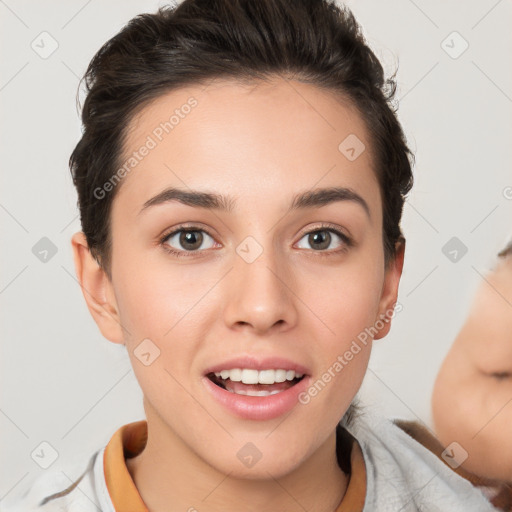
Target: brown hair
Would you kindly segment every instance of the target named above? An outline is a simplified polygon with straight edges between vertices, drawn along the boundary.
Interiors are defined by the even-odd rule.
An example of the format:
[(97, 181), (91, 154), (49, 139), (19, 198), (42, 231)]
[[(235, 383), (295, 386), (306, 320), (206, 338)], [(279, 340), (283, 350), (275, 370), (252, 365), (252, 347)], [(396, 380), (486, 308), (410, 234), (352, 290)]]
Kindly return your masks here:
[(178, 5), (161, 6), (155, 14), (141, 14), (130, 20), (124, 28), (101, 47), (91, 61), (83, 78), (86, 85), (86, 98), (82, 109), (83, 135), (71, 154), (69, 165), (77, 191), (81, 222), (91, 253), (111, 279), (111, 247), (110, 214), (117, 187), (98, 198), (97, 190), (114, 177), (122, 162), (123, 145), (131, 118), (151, 101), (172, 90), (194, 84), (204, 83), (215, 78), (225, 78), (247, 82), (279, 76), (287, 76), (326, 89), (347, 99), (358, 109), (368, 129), (383, 202), (383, 243), (387, 262), (395, 253), (395, 244), (401, 237), (400, 222), (405, 197), (413, 183), (411, 164), (414, 157), (409, 149), (392, 105), (396, 85), (393, 77), (385, 79), (382, 66), (366, 43), (359, 26), (350, 10), (327, 0), (185, 0)]
[(504, 248), (498, 253), (498, 257), (501, 258), (506, 258), (512, 255), (512, 239), (510, 239)]

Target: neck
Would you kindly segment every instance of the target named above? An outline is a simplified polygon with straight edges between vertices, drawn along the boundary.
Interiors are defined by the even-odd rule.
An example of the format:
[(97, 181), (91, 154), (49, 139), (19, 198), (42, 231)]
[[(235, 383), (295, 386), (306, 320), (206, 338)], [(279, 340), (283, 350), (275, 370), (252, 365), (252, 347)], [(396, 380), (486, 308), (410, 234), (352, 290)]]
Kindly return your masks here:
[(126, 459), (127, 467), (142, 499), (150, 512), (170, 512), (199, 510), (203, 512), (239, 512), (243, 510), (277, 510), (289, 512), (335, 512), (344, 497), (349, 478), (339, 467), (336, 456), (336, 431), (332, 433), (313, 455), (301, 463), (289, 473), (279, 478), (274, 478), (269, 474), (269, 479), (250, 479), (233, 477), (219, 471), (198, 456), (167, 425), (159, 424), (158, 419), (154, 418), (157, 423), (148, 421), (148, 440), (144, 449), (137, 457)]

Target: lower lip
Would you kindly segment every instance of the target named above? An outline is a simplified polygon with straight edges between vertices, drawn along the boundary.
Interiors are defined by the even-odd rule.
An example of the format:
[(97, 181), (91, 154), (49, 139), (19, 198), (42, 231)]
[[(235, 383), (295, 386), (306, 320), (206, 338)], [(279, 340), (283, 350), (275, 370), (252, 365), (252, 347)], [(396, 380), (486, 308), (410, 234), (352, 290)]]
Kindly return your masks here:
[(207, 388), (218, 402), (239, 417), (245, 419), (262, 421), (276, 418), (288, 412), (298, 403), (298, 396), (308, 388), (309, 377), (305, 376), (301, 381), (286, 390), (276, 394), (261, 397), (255, 396), (240, 395), (227, 391), (213, 383), (208, 377), (204, 376), (203, 380)]

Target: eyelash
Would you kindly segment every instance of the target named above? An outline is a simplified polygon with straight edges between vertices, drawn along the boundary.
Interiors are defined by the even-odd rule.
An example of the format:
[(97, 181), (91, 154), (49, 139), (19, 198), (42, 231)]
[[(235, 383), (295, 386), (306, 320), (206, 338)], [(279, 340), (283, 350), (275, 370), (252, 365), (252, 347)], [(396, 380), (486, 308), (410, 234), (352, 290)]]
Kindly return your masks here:
[[(160, 238), (159, 243), (165, 251), (179, 258), (182, 257), (194, 257), (195, 253), (204, 252), (199, 250), (193, 251), (177, 251), (165, 243), (170, 237), (182, 231), (189, 232), (202, 231), (212, 238), (214, 238), (207, 230), (198, 226), (190, 225), (179, 225), (178, 227), (169, 232), (167, 232)], [(301, 239), (306, 235), (318, 232), (327, 231), (334, 233), (341, 239), (344, 245), (340, 248), (336, 250), (327, 251), (323, 250), (319, 251), (312, 251), (323, 257), (339, 254), (345, 252), (354, 245), (353, 240), (348, 236), (333, 225), (326, 223), (312, 230), (304, 232), (299, 239)]]
[(511, 373), (507, 371), (502, 371), (504, 372), (495, 372), (490, 375), (499, 382), (510, 379), (511, 375)]

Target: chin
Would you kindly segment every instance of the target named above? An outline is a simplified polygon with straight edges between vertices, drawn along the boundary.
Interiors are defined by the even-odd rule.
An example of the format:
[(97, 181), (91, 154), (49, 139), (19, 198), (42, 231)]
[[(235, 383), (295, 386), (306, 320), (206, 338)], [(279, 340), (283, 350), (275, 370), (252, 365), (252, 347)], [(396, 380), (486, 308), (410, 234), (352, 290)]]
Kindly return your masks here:
[[(296, 470), (299, 465), (304, 461), (308, 454), (296, 454), (292, 452), (291, 447), (283, 447), (282, 442), (278, 447), (263, 438), (260, 442), (255, 438), (254, 442), (248, 441), (242, 441), (238, 438), (233, 440), (232, 446), (218, 446), (218, 451), (210, 452), (203, 457), (206, 463), (221, 473), (237, 479), (250, 480), (266, 480), (283, 477)], [(287, 450), (286, 457), (283, 457), (283, 449)]]

